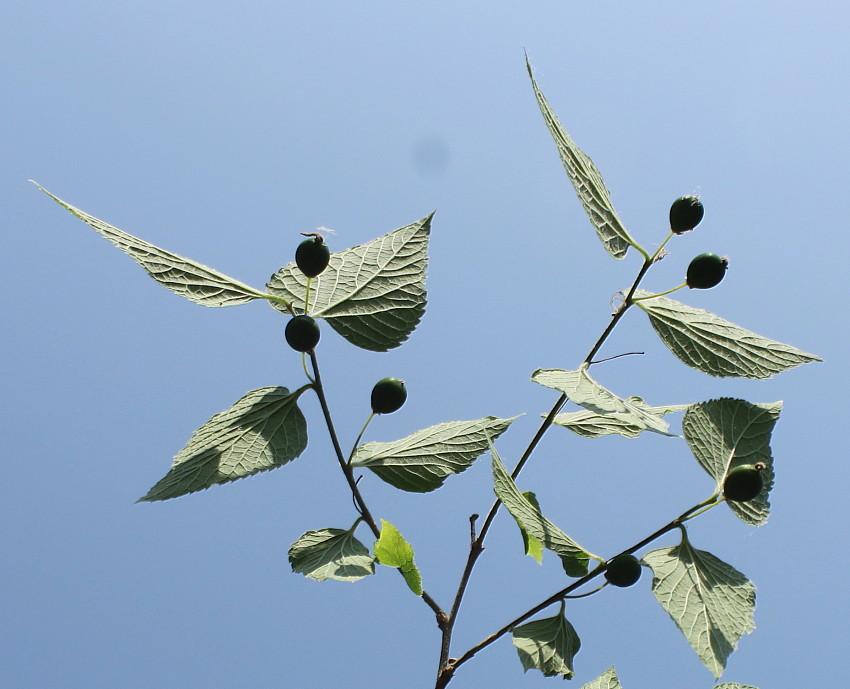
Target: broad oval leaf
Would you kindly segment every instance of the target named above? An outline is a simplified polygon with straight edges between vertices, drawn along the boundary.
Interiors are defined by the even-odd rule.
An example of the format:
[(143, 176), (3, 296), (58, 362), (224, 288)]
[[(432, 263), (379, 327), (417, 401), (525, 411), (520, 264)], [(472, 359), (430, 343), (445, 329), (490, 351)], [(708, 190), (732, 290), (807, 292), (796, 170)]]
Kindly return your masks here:
[(615, 668), (612, 666), (598, 678), (584, 685), (581, 689), (622, 689), (622, 686), (619, 681)]
[(736, 648), (740, 637), (754, 630), (755, 587), (743, 574), (710, 553), (694, 549), (683, 531), (683, 540), (679, 546), (651, 551), (644, 556), (643, 562), (653, 570), (652, 590), (657, 600), (674, 621), (706, 667), (718, 678), (722, 673), (728, 657)]
[(500, 436), (517, 417), (505, 419), (489, 416), (478, 420), (445, 422), (416, 432), (400, 440), (389, 442), (370, 442), (358, 447), (353, 456), (350, 466), (369, 468), (381, 479), (402, 490), (414, 492), (430, 492), (440, 487), (448, 476), (466, 471), (473, 461), (487, 450), (489, 442)]
[[(432, 213), (423, 219), (362, 245), (333, 253), (325, 271), (311, 281), (309, 315), (324, 318), (342, 336), (353, 344), (367, 350), (383, 352), (402, 344), (420, 321), (426, 306), (425, 282), (427, 263), (427, 251)], [(304, 312), (307, 279), (292, 262), (276, 272), (266, 286), (268, 292), (292, 304), (296, 311)], [(269, 301), (274, 308), (289, 313), (285, 305)]]
[(185, 447), (175, 456), (170, 471), (139, 501), (155, 501), (173, 498), (282, 466), (301, 454), (307, 444), (306, 420), (297, 405), (298, 397), (304, 388), (291, 394), (285, 387), (266, 387), (249, 392), (227, 410), (217, 414), (195, 432)]
[(394, 525), (382, 519), (380, 535), (374, 546), (375, 557), (380, 564), (396, 568), (400, 570), (408, 586), (415, 595), (421, 596), (423, 592), (420, 573), (414, 562), (414, 550)]
[(289, 559), (293, 572), (301, 573), (313, 580), (321, 582), (327, 579), (348, 582), (354, 582), (374, 573), (374, 560), (367, 547), (354, 537), (353, 529), (349, 530), (327, 528), (305, 532), (289, 549)]
[(682, 424), (684, 436), (699, 464), (717, 483), (716, 491), (722, 490), (723, 482), (730, 471), (740, 465), (762, 463), (766, 466), (762, 473), (763, 487), (761, 493), (752, 500), (745, 502), (727, 501), (728, 506), (745, 523), (757, 526), (764, 524), (768, 520), (770, 506), (768, 496), (774, 482), (773, 460), (770, 445), (771, 433), (782, 409), (782, 402), (755, 404), (740, 399), (722, 398), (692, 405), (686, 413)]
[[(740, 377), (754, 379), (765, 379), (800, 365), (815, 361), (823, 361), (819, 357), (796, 348), (758, 335), (705, 310), (692, 307), (664, 296), (635, 302), (647, 315), (653, 328), (672, 353), (684, 363), (706, 374), (717, 377)], [(651, 293), (639, 289), (634, 296), (647, 296)]]
[[(553, 420), (553, 424), (564, 427), (585, 438), (597, 438), (615, 434), (631, 439), (639, 436), (646, 428), (634, 423), (630, 415), (604, 414), (588, 411), (582, 411), (557, 414)], [(634, 407), (642, 407), (648, 413), (661, 418), (666, 414), (685, 410), (690, 405), (673, 405), (653, 407), (648, 406), (640, 397), (633, 396), (623, 400), (627, 404)]]
[(152, 278), (171, 291), (193, 302), (210, 307), (223, 307), (245, 303), (259, 298), (266, 299), (270, 296), (212, 268), (158, 247), (110, 225), (60, 199), (39, 185), (35, 185), (75, 216), (90, 226), (137, 262)]
[(634, 396), (624, 399), (619, 397), (599, 384), (588, 375), (586, 367), (577, 370), (539, 369), (533, 373), (531, 380), (546, 387), (552, 388), (564, 393), (573, 402), (598, 415), (611, 416), (619, 422), (621, 431), (625, 425), (671, 437), (677, 437), (668, 432), (669, 424), (639, 397)]
[(574, 628), (565, 617), (562, 605), (559, 613), (553, 617), (537, 620), (511, 629), (513, 644), (517, 649), (524, 670), (537, 669), (546, 677), (559, 676), (569, 680), (574, 675), (573, 660), (581, 645), (580, 640)]
[(612, 204), (609, 192), (600, 173), (591, 159), (576, 145), (557, 118), (537, 84), (527, 56), (526, 65), (536, 99), (546, 124), (557, 146), (560, 158), (579, 199), (607, 252), (617, 260), (625, 257), (629, 246), (637, 246), (620, 219)]

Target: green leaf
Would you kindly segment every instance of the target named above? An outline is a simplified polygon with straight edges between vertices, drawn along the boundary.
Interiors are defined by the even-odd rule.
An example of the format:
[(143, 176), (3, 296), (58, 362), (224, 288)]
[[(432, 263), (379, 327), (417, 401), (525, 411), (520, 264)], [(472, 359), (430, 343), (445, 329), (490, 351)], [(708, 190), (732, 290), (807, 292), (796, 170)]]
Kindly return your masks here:
[(764, 524), (768, 520), (770, 504), (767, 497), (774, 484), (773, 460), (770, 445), (771, 434), (782, 407), (782, 402), (755, 404), (740, 399), (722, 398), (692, 405), (685, 415), (682, 424), (684, 436), (695, 457), (704, 470), (716, 481), (716, 490), (720, 492), (726, 477), (731, 470), (740, 465), (762, 463), (766, 466), (761, 473), (763, 484), (762, 492), (752, 500), (745, 502), (728, 501), (727, 505), (745, 523), (756, 526)]
[(292, 394), (284, 387), (266, 387), (249, 392), (227, 410), (217, 414), (195, 432), (185, 447), (175, 456), (170, 471), (139, 501), (153, 501), (173, 498), (282, 466), (301, 454), (307, 443), (306, 420), (297, 405), (298, 397), (304, 388)]
[(304, 533), (289, 549), (289, 559), (293, 572), (302, 573), (307, 577), (316, 581), (331, 579), (339, 581), (354, 582), (374, 573), (374, 560), (367, 547), (354, 537), (354, 529), (346, 530), (328, 528)]
[[(623, 416), (615, 414), (600, 414), (588, 411), (557, 414), (553, 420), (554, 424), (567, 428), (578, 435), (588, 438), (597, 438), (613, 434), (617, 434), (627, 438), (636, 438), (646, 428), (633, 423), (630, 414)], [(673, 405), (653, 407), (648, 406), (640, 397), (632, 396), (623, 401), (628, 405), (642, 408), (651, 415), (661, 418), (666, 414), (681, 411), (687, 409), (689, 405)]]
[(713, 686), (712, 689), (758, 689), (751, 685), (744, 685), (737, 683), (721, 683)]
[[(426, 299), (425, 283), (428, 244), (432, 214), (421, 220), (364, 244), (332, 254), (328, 268), (311, 282), (310, 299), (310, 316), (324, 318), (343, 337), (353, 344), (364, 349), (383, 352), (401, 345), (415, 328), (425, 311)], [(267, 291), (293, 304), (296, 310), (303, 312), (307, 278), (291, 262), (276, 272), (266, 285)], [(289, 313), (283, 305), (270, 302), (274, 308)]]
[[(652, 299), (634, 302), (648, 315), (651, 324), (663, 342), (677, 358), (689, 366), (709, 375), (719, 377), (739, 377), (755, 379), (764, 379), (797, 366), (822, 359), (791, 346), (765, 338), (719, 317), (713, 313), (664, 297), (656, 297)], [(651, 293), (638, 289), (635, 296), (647, 296)]]
[(598, 678), (584, 685), (581, 689), (622, 689), (622, 685), (620, 683), (614, 667), (612, 666)]
[(136, 261), (154, 279), (169, 290), (193, 302), (210, 307), (222, 307), (240, 304), (270, 296), (214, 269), (160, 248), (114, 227), (63, 201), (36, 183), (36, 186), (75, 216), (86, 223)]
[(411, 591), (419, 597), (423, 592), (420, 573), (414, 562), (414, 552), (411, 545), (406, 541), (396, 527), (382, 519), (380, 536), (374, 547), (375, 557), (380, 564), (400, 569)]
[(569, 680), (573, 675), (573, 659), (581, 646), (579, 638), (575, 630), (564, 615), (564, 607), (562, 603), (560, 612), (553, 617), (538, 620), (516, 627), (512, 631), (513, 643), (517, 650), (524, 670), (535, 669), (547, 676), (559, 676)]
[(646, 554), (642, 561), (653, 570), (652, 590), (657, 600), (668, 613), (707, 668), (718, 678), (722, 673), (728, 657), (737, 646), (739, 637), (754, 630), (755, 586), (742, 574), (710, 553), (694, 549), (683, 530), (683, 539), (679, 546), (655, 550)]
[(543, 516), (538, 507), (526, 498), (519, 490), (496, 452), (495, 447), (491, 446), (494, 490), (499, 499), (514, 518), (531, 536), (560, 557), (566, 572), (569, 576), (580, 577), (587, 574), (589, 559), (595, 556), (586, 551), (555, 525)]
[[(536, 560), (538, 564), (542, 564), (543, 549), (544, 547), (542, 543), (529, 533), (523, 524), (516, 520), (521, 532), (525, 554), (530, 556)], [(540, 505), (534, 492), (526, 491), (521, 494), (533, 508), (540, 512)]]
[(473, 461), (487, 450), (489, 440), (499, 437), (517, 417), (505, 419), (489, 416), (478, 420), (446, 422), (417, 431), (403, 439), (391, 442), (370, 442), (358, 447), (353, 456), (350, 466), (369, 468), (381, 479), (400, 489), (413, 492), (430, 492), (440, 487), (448, 476), (466, 471)]
[(663, 414), (659, 415), (639, 397), (621, 398), (602, 386), (590, 377), (586, 368), (582, 366), (579, 370), (539, 369), (532, 375), (531, 380), (542, 385), (565, 393), (571, 401), (598, 415), (605, 416), (612, 416), (620, 423), (672, 437), (677, 437), (668, 432), (669, 424), (661, 418)]
[(546, 124), (557, 146), (560, 158), (579, 199), (605, 248), (614, 258), (621, 259), (625, 257), (628, 247), (637, 245), (624, 226), (613, 206), (602, 176), (592, 161), (574, 142), (558, 120), (538, 86), (527, 58), (526, 60), (527, 69), (537, 101)]

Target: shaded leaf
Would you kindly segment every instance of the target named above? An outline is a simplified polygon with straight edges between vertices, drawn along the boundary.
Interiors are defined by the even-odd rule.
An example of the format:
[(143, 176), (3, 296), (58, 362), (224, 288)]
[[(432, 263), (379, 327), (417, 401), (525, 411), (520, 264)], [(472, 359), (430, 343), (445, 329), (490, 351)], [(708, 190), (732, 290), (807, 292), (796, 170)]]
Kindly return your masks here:
[(565, 571), (569, 576), (580, 577), (587, 574), (589, 559), (594, 556), (582, 548), (559, 528), (543, 516), (538, 508), (520, 492), (498, 455), (495, 448), (491, 446), (494, 490), (498, 498), (519, 524), (538, 541), (561, 558)]
[[(567, 428), (578, 435), (588, 438), (597, 438), (613, 434), (619, 435), (626, 438), (635, 438), (646, 429), (633, 423), (631, 415), (601, 414), (589, 411), (559, 413), (553, 420), (554, 424)], [(666, 414), (685, 410), (690, 405), (673, 405), (653, 407), (647, 406), (641, 397), (633, 396), (623, 400), (626, 404), (636, 407), (641, 407), (648, 413), (661, 419)]]
[(306, 420), (297, 405), (298, 397), (304, 388), (292, 394), (284, 387), (266, 387), (249, 392), (227, 410), (217, 414), (195, 432), (185, 447), (175, 456), (170, 471), (139, 501), (152, 501), (169, 499), (208, 488), (214, 485), (228, 482), (281, 466), (300, 455), (307, 443)]
[(586, 366), (577, 370), (539, 369), (532, 375), (531, 380), (544, 386), (555, 389), (566, 394), (571, 401), (598, 415), (605, 416), (613, 416), (621, 425), (617, 427), (622, 430), (623, 421), (630, 426), (672, 437), (677, 436), (668, 433), (669, 425), (662, 417), (645, 404), (641, 398), (635, 396), (624, 399), (619, 397), (599, 384), (588, 375)]
[(374, 560), (367, 547), (354, 537), (354, 529), (346, 530), (328, 528), (304, 533), (289, 549), (289, 559), (293, 572), (302, 573), (307, 577), (316, 581), (331, 579), (339, 581), (354, 582), (374, 573)]
[(505, 419), (490, 416), (478, 420), (446, 422), (418, 431), (398, 441), (386, 442), (370, 442), (358, 447), (353, 455), (351, 466), (371, 469), (381, 479), (403, 490), (414, 492), (429, 492), (440, 487), (448, 476), (465, 471), (473, 461), (488, 449), (488, 440), (498, 438), (517, 417)]
[(512, 631), (513, 643), (517, 650), (524, 670), (535, 669), (547, 676), (560, 676), (569, 680), (573, 675), (573, 660), (581, 645), (577, 633), (564, 615), (564, 607), (562, 603), (560, 612), (553, 617), (538, 620), (516, 627)]
[(742, 574), (710, 553), (694, 549), (683, 531), (683, 539), (679, 546), (655, 550), (646, 554), (642, 561), (653, 570), (652, 590), (659, 603), (666, 610), (705, 665), (717, 678), (725, 668), (728, 656), (736, 649), (739, 637), (754, 630), (755, 586)]
[(421, 596), (423, 592), (420, 573), (414, 562), (414, 552), (411, 545), (406, 541), (396, 527), (382, 519), (380, 536), (374, 547), (375, 557), (380, 564), (400, 569), (408, 586), (416, 595)]
[[(386, 351), (402, 344), (420, 321), (426, 306), (425, 282), (427, 263), (427, 252), (432, 214), (422, 219), (367, 243), (332, 254), (327, 269), (311, 281), (309, 312), (315, 318), (324, 318), (343, 337), (356, 346), (373, 351)], [(307, 279), (293, 262), (275, 272), (266, 286), (268, 292), (292, 304), (297, 311), (304, 312)], [(289, 313), (284, 306), (270, 301), (274, 308)]]
[[(517, 520), (517, 523), (520, 529), (523, 541), (523, 545), (525, 554), (530, 556), (538, 562), (538, 564), (542, 564), (543, 548), (543, 544), (529, 533), (523, 524)], [(526, 499), (533, 508), (540, 512), (540, 506), (535, 494), (529, 490), (521, 493), (522, 497)]]
[(622, 689), (622, 685), (620, 683), (614, 667), (612, 666), (598, 678), (584, 685), (581, 689)]
[[(754, 379), (765, 379), (800, 365), (815, 361), (822, 361), (819, 357), (782, 343), (765, 338), (719, 317), (713, 313), (664, 297), (657, 297), (652, 299), (635, 302), (647, 315), (653, 328), (672, 353), (684, 363), (708, 375), (719, 377), (740, 377)], [(639, 289), (634, 296), (646, 296), (651, 293)]]
[(41, 190), (132, 258), (154, 279), (169, 290), (193, 302), (210, 307), (221, 307), (241, 304), (260, 298), (266, 299), (270, 296), (216, 270), (158, 247), (114, 227), (63, 201), (38, 185)]
[(716, 490), (720, 492), (726, 477), (731, 470), (741, 465), (763, 463), (766, 468), (760, 473), (764, 484), (761, 493), (752, 500), (744, 502), (728, 501), (727, 505), (745, 523), (758, 526), (767, 522), (770, 507), (768, 496), (774, 482), (773, 460), (770, 445), (772, 430), (780, 414), (782, 402), (755, 404), (740, 399), (722, 398), (692, 405), (685, 415), (682, 426), (685, 438), (700, 465), (716, 482)]
[(621, 259), (625, 257), (628, 247), (637, 245), (634, 240), (627, 231), (612, 205), (609, 192), (600, 173), (592, 161), (574, 142), (558, 120), (538, 86), (527, 58), (526, 60), (527, 69), (537, 101), (546, 124), (557, 146), (560, 158), (579, 199), (605, 248), (614, 258)]

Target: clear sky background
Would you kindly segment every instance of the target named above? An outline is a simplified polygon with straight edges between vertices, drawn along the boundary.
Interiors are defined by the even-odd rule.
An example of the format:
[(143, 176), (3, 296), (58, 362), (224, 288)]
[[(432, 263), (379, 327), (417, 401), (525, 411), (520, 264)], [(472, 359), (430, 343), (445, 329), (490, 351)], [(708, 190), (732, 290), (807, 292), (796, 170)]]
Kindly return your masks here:
[[(303, 385), (300, 358), (283, 343), (284, 317), (262, 303), (208, 310), (162, 289), (124, 255), (25, 181), (31, 177), (67, 201), (131, 233), (258, 287), (293, 257), (300, 232), (333, 227), (332, 250), (360, 244), (435, 211), (426, 316), (407, 344), (386, 354), (365, 353), (325, 328), (319, 352), (338, 428), (348, 446), (365, 420), (372, 383), (388, 374), (406, 379), (411, 396), (402, 411), (374, 422), (367, 439), (388, 441), (441, 421), (524, 414), (498, 444), (512, 466), (557, 395), (528, 381), (536, 367), (576, 368), (607, 322), (613, 293), (629, 285), (640, 264), (635, 254), (616, 263), (602, 250), (564, 174), (525, 74), (524, 48), (559, 119), (601, 169), (625, 225), (647, 247), (664, 239), (670, 201), (684, 193), (701, 193), (707, 216), (697, 231), (676, 240), (644, 285), (658, 291), (680, 283), (690, 257), (707, 250), (730, 256), (730, 273), (716, 290), (679, 294), (682, 300), (825, 359), (762, 382), (713, 379), (685, 367), (661, 345), (640, 313), (629, 313), (602, 352), (646, 351), (596, 367), (595, 377), (622, 396), (641, 395), (652, 404), (689, 403), (724, 396), (786, 404), (772, 439), (777, 478), (768, 525), (748, 528), (721, 507), (692, 524), (691, 541), (740, 569), (758, 586), (757, 628), (731, 657), (724, 680), (771, 688), (833, 685), (843, 673), (848, 616), (846, 524), (847, 246), (850, 163), (847, 7), (839, 2), (385, 2), (13, 3), (0, 11), (0, 187), (4, 477), (0, 487), (0, 685), (14, 689), (320, 687), (432, 687), (439, 637), (431, 613), (388, 568), (357, 584), (315, 583), (288, 571), (288, 545), (307, 529), (349, 526), (356, 517), (313, 398), (303, 397), (311, 440), (305, 454), (283, 469), (164, 503), (134, 504), (164, 473), (193, 430), (253, 388)], [(681, 440), (652, 437), (585, 440), (553, 428), (520, 478), (520, 489), (536, 491), (546, 514), (591, 551), (612, 556), (710, 494), (713, 486)], [(650, 593), (647, 573), (637, 586), (569, 603), (566, 613), (582, 638), (574, 683), (579, 687), (615, 663), (625, 689), (708, 688), (714, 681)], [(466, 556), (469, 514), (486, 512), (492, 500), (488, 460), (484, 458), (433, 494), (405, 495), (367, 474), (360, 483), (375, 514), (395, 523), (413, 544), (428, 592), (447, 607)], [(456, 633), (457, 654), (566, 584), (558, 560), (525, 558), (514, 522), (501, 513), (471, 585)], [(507, 636), (459, 670), (452, 688), (541, 687), (558, 683), (522, 669)]]

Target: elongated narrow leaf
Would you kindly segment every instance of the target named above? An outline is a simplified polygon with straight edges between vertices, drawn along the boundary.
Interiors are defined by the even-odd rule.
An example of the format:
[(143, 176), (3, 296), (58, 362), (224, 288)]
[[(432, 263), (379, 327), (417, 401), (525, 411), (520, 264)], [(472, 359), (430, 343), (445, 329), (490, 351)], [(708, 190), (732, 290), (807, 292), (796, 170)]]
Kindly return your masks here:
[(374, 560), (367, 547), (354, 537), (353, 530), (344, 530), (332, 528), (305, 532), (289, 549), (289, 559), (293, 572), (302, 573), (307, 577), (316, 581), (331, 579), (339, 581), (354, 582), (374, 573)]
[(573, 660), (581, 645), (580, 640), (574, 628), (564, 615), (563, 604), (560, 612), (553, 617), (534, 621), (514, 628), (512, 632), (513, 643), (517, 650), (524, 670), (535, 669), (547, 676), (560, 676), (568, 680), (574, 675)]
[(623, 689), (614, 667), (612, 666), (598, 678), (584, 685), (581, 689)]
[(249, 392), (227, 410), (214, 416), (194, 433), (185, 447), (175, 456), (170, 471), (139, 501), (152, 501), (169, 499), (235, 480), (284, 465), (302, 453), (307, 443), (306, 421), (297, 404), (299, 392), (291, 393), (284, 387), (266, 387)]
[(764, 524), (768, 520), (770, 506), (768, 496), (774, 482), (774, 472), (770, 441), (773, 428), (780, 415), (782, 402), (755, 404), (740, 399), (722, 398), (692, 405), (687, 412), (682, 423), (684, 436), (696, 459), (703, 468), (716, 482), (717, 490), (721, 490), (726, 477), (731, 470), (740, 465), (762, 463), (766, 466), (761, 473), (763, 484), (762, 492), (752, 500), (745, 502), (728, 501), (728, 506), (744, 522), (756, 526)]
[(751, 685), (744, 685), (737, 683), (724, 683), (713, 685), (712, 689), (758, 689)]
[[(332, 254), (327, 269), (311, 282), (310, 315), (326, 319), (337, 332), (354, 345), (372, 351), (386, 351), (402, 344), (418, 324), (425, 310), (426, 302), (425, 282), (431, 215), (362, 245)], [(269, 292), (293, 304), (297, 310), (303, 312), (307, 279), (292, 262), (276, 272), (266, 286)], [(281, 304), (270, 302), (272, 306), (282, 311), (287, 311)]]
[(371, 442), (357, 447), (350, 465), (371, 469), (381, 479), (403, 490), (414, 492), (430, 492), (440, 487), (448, 476), (465, 471), (473, 461), (488, 449), (488, 441), (498, 438), (517, 417), (504, 419), (490, 416), (478, 420), (446, 422), (417, 431), (403, 439), (391, 442)]
[(546, 124), (557, 146), (560, 158), (578, 197), (606, 250), (616, 259), (624, 258), (630, 245), (637, 245), (624, 226), (613, 206), (609, 192), (600, 173), (592, 161), (574, 142), (558, 120), (538, 86), (528, 60), (526, 60), (527, 69), (537, 101)]
[(561, 558), (565, 571), (569, 576), (580, 577), (587, 573), (589, 560), (593, 556), (581, 547), (559, 528), (543, 516), (538, 507), (526, 498), (519, 490), (496, 452), (495, 447), (491, 447), (494, 490), (497, 496), (518, 523), (535, 539), (554, 552)]
[(168, 289), (193, 302), (210, 307), (221, 307), (241, 304), (260, 298), (269, 298), (266, 294), (255, 289), (216, 270), (158, 247), (110, 225), (60, 199), (37, 184), (41, 190), (132, 258), (154, 279)]
[(718, 678), (723, 672), (728, 656), (736, 649), (739, 637), (754, 630), (755, 586), (742, 574), (710, 553), (694, 549), (685, 534), (679, 546), (651, 551), (642, 559), (653, 571), (652, 590), (657, 600), (668, 613), (707, 668)]
[(404, 538), (397, 528), (388, 522), (382, 519), (380, 536), (374, 547), (375, 557), (380, 564), (400, 569), (408, 586), (417, 596), (421, 596), (423, 592), (420, 573), (414, 562), (414, 552), (412, 547)]
[(618, 422), (671, 437), (676, 435), (668, 433), (669, 425), (659, 414), (652, 412), (642, 399), (638, 397), (621, 398), (602, 386), (590, 377), (585, 367), (577, 370), (539, 369), (532, 374), (532, 381), (565, 393), (571, 401), (598, 415), (605, 416), (613, 416)]
[[(657, 297), (652, 299), (635, 302), (649, 317), (650, 322), (662, 341), (676, 357), (686, 364), (708, 375), (719, 377), (739, 377), (755, 379), (765, 379), (800, 365), (822, 360), (818, 357), (791, 346), (763, 337), (721, 318), (713, 313), (664, 297)], [(635, 296), (647, 296), (648, 292), (639, 289)]]
[[(615, 414), (600, 414), (589, 411), (582, 411), (558, 414), (553, 420), (554, 424), (567, 428), (578, 435), (588, 438), (597, 438), (613, 434), (619, 435), (626, 438), (636, 438), (646, 429), (642, 426), (634, 424), (630, 414), (623, 416)], [(633, 396), (623, 401), (627, 404), (634, 407), (642, 408), (648, 413), (661, 419), (665, 414), (681, 411), (687, 409), (689, 405), (673, 405), (653, 407), (647, 406), (641, 397)]]

